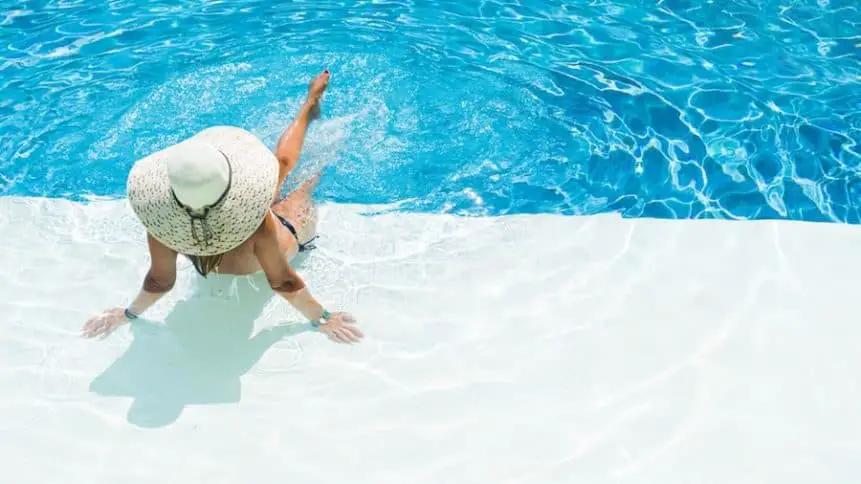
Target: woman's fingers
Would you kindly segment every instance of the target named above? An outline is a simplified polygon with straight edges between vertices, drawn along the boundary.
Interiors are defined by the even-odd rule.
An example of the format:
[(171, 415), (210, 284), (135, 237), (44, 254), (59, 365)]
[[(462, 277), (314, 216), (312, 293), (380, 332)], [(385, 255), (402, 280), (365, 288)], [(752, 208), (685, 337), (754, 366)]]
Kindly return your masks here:
[(348, 342), (359, 342), (362, 336), (363, 336), (361, 332), (356, 328), (352, 326), (345, 326), (340, 329), (344, 338)]
[(326, 333), (330, 340), (341, 343), (348, 343), (359, 342), (362, 335), (356, 328), (340, 325), (327, 328)]
[(333, 328), (331, 332), (330, 333), (330, 339), (331, 339), (336, 342), (341, 343), (346, 343), (346, 341), (341, 333), (338, 328)]
[(354, 327), (344, 327), (343, 330), (345, 334), (346, 338), (348, 338), (350, 342), (359, 342), (361, 338), (361, 333)]
[(101, 329), (103, 325), (103, 320), (100, 318), (93, 318), (87, 322), (83, 328), (82, 332), (85, 337), (91, 337), (95, 335), (97, 331)]

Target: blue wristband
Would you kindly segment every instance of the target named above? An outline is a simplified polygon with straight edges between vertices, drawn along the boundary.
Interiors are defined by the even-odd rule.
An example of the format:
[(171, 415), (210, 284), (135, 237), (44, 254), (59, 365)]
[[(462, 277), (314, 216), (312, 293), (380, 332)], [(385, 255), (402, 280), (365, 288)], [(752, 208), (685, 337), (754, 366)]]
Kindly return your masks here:
[(127, 308), (124, 309), (124, 314), (127, 319), (130, 320), (134, 320), (138, 318), (138, 315), (137, 315), (133, 313)]
[(311, 324), (313, 328), (318, 329), (321, 324), (325, 324), (326, 323), (321, 323), (320, 320), (326, 321), (331, 317), (331, 313), (329, 311), (325, 310), (324, 310), (320, 319), (311, 321)]

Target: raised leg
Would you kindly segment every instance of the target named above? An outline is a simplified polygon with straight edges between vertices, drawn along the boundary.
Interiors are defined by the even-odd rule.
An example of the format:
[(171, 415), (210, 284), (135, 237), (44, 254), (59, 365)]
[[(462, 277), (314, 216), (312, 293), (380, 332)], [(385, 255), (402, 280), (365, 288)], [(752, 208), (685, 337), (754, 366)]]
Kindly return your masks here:
[(315, 78), (310, 84), (307, 99), (292, 122), (280, 137), (275, 149), (275, 154), (280, 164), (278, 186), (277, 184), (276, 200), (282, 189), (283, 184), (289, 174), (294, 168), (300, 157), (309, 123), (319, 117), (320, 111), (319, 103), (328, 85), (330, 77), (328, 69)]

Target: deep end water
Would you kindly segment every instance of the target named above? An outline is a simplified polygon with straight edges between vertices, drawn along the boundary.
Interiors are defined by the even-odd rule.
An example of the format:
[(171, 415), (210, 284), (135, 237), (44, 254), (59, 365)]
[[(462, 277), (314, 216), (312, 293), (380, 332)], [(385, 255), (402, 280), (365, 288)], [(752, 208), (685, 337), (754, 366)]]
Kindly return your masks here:
[(857, 1), (581, 1), (459, 2), (455, 1), (291, 2), (27, 1), (0, 1), (0, 194), (85, 199), (92, 197), (124, 197), (127, 172), (135, 160), (214, 124), (232, 124), (251, 130), (272, 146), (299, 106), (311, 78), (326, 67), (334, 73), (320, 120), (311, 130), (299, 171), (325, 166), (317, 198), (333, 202), (395, 204), (397, 210), (482, 215), (529, 213), (594, 214), (613, 210), (627, 217), (785, 219), (858, 223), (861, 186), (861, 9)]

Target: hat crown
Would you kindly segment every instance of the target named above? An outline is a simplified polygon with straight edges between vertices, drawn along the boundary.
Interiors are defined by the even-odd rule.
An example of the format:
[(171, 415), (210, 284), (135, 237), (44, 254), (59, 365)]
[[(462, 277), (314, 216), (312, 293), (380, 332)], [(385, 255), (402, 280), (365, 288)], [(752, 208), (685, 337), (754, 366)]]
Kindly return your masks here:
[(228, 188), (230, 176), (230, 169), (227, 159), (223, 153), (212, 145), (192, 140), (188, 140), (175, 145), (172, 149), (173, 153), (166, 157), (166, 166), (169, 183), (179, 201), (194, 211), (217, 202)]

